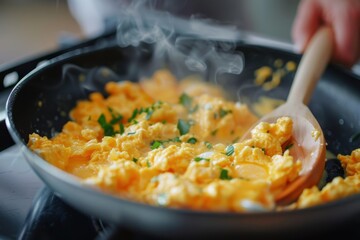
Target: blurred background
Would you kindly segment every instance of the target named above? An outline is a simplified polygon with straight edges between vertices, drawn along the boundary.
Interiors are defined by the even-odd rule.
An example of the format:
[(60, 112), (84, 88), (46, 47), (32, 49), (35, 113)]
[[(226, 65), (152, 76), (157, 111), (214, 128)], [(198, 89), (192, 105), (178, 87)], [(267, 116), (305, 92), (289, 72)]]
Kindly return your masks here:
[(68, 7), (67, 1), (63, 0), (0, 0), (0, 65), (21, 60), (27, 57), (57, 48), (61, 38), (84, 38), (82, 32), (78, 24), (71, 14)]
[[(101, 21), (105, 22), (109, 19), (105, 15), (115, 15), (120, 7), (119, 3), (132, 4), (130, 0), (56, 0), (0, 0), (0, 65), (17, 61), (58, 48), (60, 44), (96, 35), (103, 31)], [(187, 18), (195, 16), (205, 18), (213, 18), (226, 23), (235, 24), (238, 28), (255, 32), (265, 36), (287, 42), (291, 42), (290, 33), (291, 27), (299, 0), (274, 0), (270, 1), (262, 0), (207, 0), (205, 6), (202, 0), (183, 1), (175, 0), (160, 0), (156, 2), (168, 11)], [(219, 11), (219, 3), (221, 3), (221, 11)]]

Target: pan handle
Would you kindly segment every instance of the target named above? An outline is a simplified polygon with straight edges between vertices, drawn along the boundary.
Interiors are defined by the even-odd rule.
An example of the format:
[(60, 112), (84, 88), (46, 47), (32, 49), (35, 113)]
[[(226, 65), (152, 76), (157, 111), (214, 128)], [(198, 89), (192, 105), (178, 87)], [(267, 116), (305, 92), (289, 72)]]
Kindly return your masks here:
[(8, 130), (6, 126), (5, 120), (4, 119), (0, 121), (0, 133), (1, 137), (0, 142), (0, 152), (11, 146), (15, 144), (15, 143), (10, 135)]

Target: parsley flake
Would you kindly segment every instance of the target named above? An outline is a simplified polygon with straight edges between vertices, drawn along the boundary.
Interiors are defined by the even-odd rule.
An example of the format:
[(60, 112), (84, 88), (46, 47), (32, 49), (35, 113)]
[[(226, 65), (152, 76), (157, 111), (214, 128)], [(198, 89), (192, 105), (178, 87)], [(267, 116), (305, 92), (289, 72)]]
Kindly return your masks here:
[(187, 142), (188, 143), (195, 144), (197, 141), (197, 139), (193, 137), (192, 137), (188, 139)]
[(133, 157), (132, 161), (135, 163), (139, 162), (138, 161), (138, 159), (134, 157)]
[(225, 154), (228, 156), (231, 156), (234, 152), (234, 146), (233, 145), (229, 145), (228, 147), (227, 145), (226, 152)]
[(108, 107), (108, 109), (112, 117), (111, 121), (110, 119), (110, 124), (112, 124), (112, 125), (120, 122), (123, 118), (124, 117), (120, 114), (115, 112), (112, 108)]
[(180, 133), (180, 135), (183, 135), (188, 133), (190, 129), (190, 124), (186, 121), (182, 119), (179, 119), (177, 125), (177, 127)]
[(133, 121), (136, 117), (139, 111), (138, 109), (134, 109), (133, 113), (132, 114), (132, 115), (128, 120), (129, 123)]
[(148, 110), (146, 115), (145, 119), (148, 120), (150, 119), (154, 111), (152, 110)]
[(101, 114), (98, 119), (98, 122), (103, 129), (104, 131), (104, 135), (107, 136), (114, 136), (115, 134), (115, 132), (112, 125), (106, 122), (106, 119), (104, 114)]
[(119, 125), (119, 133), (122, 134), (123, 134), (125, 130), (124, 131), (124, 126), (121, 122)]
[(212, 147), (212, 144), (208, 142), (204, 142), (205, 146), (209, 149), (213, 148)]
[(201, 157), (196, 157), (194, 160), (194, 161), (199, 162), (203, 160), (208, 161), (210, 161), (210, 159)]
[(179, 99), (179, 103), (183, 105), (183, 106), (189, 110), (191, 109), (192, 102), (192, 98), (190, 96), (185, 93), (183, 93), (180, 97)]
[(156, 140), (152, 142), (150, 147), (151, 147), (152, 150), (159, 148), (161, 146), (162, 146), (163, 143), (160, 141)]
[(232, 179), (228, 174), (228, 170), (226, 169), (221, 169), (220, 175), (220, 179), (225, 180), (231, 180)]
[(225, 110), (221, 108), (220, 108), (219, 112), (220, 118), (222, 118), (228, 114), (233, 112), (231, 111), (233, 110)]

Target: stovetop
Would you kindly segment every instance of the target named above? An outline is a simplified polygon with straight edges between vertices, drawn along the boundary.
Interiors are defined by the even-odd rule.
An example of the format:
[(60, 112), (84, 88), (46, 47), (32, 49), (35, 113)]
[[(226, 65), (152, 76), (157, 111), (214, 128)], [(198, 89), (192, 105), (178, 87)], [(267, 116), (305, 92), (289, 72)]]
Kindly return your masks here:
[(35, 195), (44, 185), (21, 156), (20, 147), (14, 146), (0, 153), (0, 195), (1, 193), (0, 202), (0, 239), (12, 239), (18, 236), (29, 210), (33, 205), (33, 200)]

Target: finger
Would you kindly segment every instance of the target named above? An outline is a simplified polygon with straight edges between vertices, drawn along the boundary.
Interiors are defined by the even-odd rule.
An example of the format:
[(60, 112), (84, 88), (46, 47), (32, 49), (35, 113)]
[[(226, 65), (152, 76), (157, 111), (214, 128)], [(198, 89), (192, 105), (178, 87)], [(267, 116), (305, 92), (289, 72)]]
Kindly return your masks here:
[(305, 0), (300, 3), (295, 19), (292, 29), (292, 36), (295, 46), (298, 51), (303, 52), (305, 48), (309, 41), (321, 24), (322, 14), (321, 10), (318, 5), (318, 1), (309, 0)]

